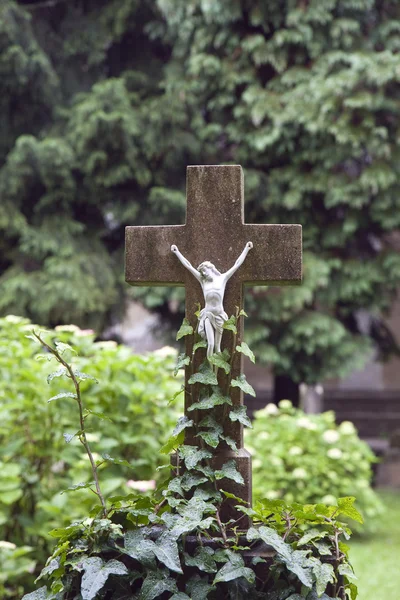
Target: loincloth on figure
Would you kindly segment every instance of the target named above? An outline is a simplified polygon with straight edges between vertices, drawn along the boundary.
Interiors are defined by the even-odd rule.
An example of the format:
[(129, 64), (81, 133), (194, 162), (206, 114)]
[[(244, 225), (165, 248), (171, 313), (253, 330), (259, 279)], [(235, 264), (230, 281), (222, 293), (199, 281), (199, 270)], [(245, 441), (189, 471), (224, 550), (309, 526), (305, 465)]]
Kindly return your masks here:
[(223, 324), (229, 319), (225, 311), (223, 311), (216, 315), (211, 311), (204, 308), (200, 311), (198, 327), (198, 332), (200, 336), (204, 339), (206, 339), (205, 322), (207, 318), (213, 327), (216, 331), (222, 334), (223, 330)]

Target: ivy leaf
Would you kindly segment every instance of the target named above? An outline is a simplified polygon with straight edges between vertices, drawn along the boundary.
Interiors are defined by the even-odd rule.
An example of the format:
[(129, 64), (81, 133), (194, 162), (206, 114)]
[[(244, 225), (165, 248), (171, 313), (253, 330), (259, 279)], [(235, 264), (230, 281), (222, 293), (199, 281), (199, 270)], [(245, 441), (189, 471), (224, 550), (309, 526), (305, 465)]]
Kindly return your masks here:
[(63, 436), (66, 442), (66, 443), (70, 443), (74, 437), (79, 436), (82, 432), (81, 430), (74, 433), (75, 434), (64, 433)]
[(222, 351), (224, 352), (216, 353), (212, 354), (210, 358), (209, 357), (209, 362), (219, 368), (223, 369), (225, 372), (225, 374), (229, 374), (231, 370), (230, 364), (226, 361), (229, 360), (229, 352), (226, 350)]
[(152, 571), (148, 573), (142, 585), (139, 597), (139, 600), (153, 600), (160, 597), (164, 592), (168, 591), (173, 593), (178, 592), (175, 579), (168, 577), (167, 572), (156, 570), (158, 571)]
[(247, 535), (247, 539), (249, 542), (253, 541), (257, 539), (261, 539), (268, 545), (272, 546), (280, 556), (285, 558), (286, 560), (290, 559), (292, 552), (291, 546), (285, 542), (283, 540), (273, 528), (262, 526), (258, 528), (251, 527), (248, 531)]
[(193, 328), (189, 322), (187, 318), (184, 318), (181, 326), (177, 333), (176, 337), (176, 341), (188, 335), (194, 334), (193, 333)]
[(55, 371), (51, 373), (47, 376), (47, 383), (49, 383), (55, 378), (62, 377), (67, 375), (67, 370), (65, 367), (61, 367)]
[(301, 537), (297, 544), (298, 547), (308, 544), (310, 541), (319, 540), (326, 536), (327, 532), (317, 530), (317, 529), (312, 528)]
[(106, 563), (99, 557), (92, 557), (85, 559), (82, 563), (84, 573), (81, 584), (81, 590), (82, 600), (93, 600), (97, 594), (103, 587), (110, 575), (127, 575), (128, 571), (125, 565), (119, 561), (115, 560), (111, 560)]
[(201, 577), (198, 573), (190, 579), (186, 585), (186, 591), (190, 596), (191, 600), (207, 600), (209, 593), (216, 588), (210, 584), (207, 577)]
[(82, 482), (79, 483), (71, 486), (60, 492), (60, 496), (61, 495), (65, 493), (76, 491), (81, 489), (85, 489), (90, 488), (95, 485), (95, 482), (86, 483)]
[(204, 367), (202, 370), (192, 375), (187, 383), (192, 384), (199, 383), (205, 385), (210, 385), (214, 386), (218, 385), (217, 375), (212, 371), (210, 367)]
[(248, 314), (243, 310), (245, 309), (241, 309), (239, 313), (239, 317), (241, 316), (248, 317)]
[(54, 594), (49, 591), (46, 586), (44, 586), (30, 593), (23, 596), (21, 600), (58, 600), (61, 598), (59, 594), (54, 595)]
[(244, 562), (242, 556), (229, 551), (229, 559), (227, 563), (223, 565), (221, 569), (218, 572), (213, 582), (214, 585), (220, 582), (226, 582), (243, 577), (251, 584), (255, 582), (255, 575), (254, 571), (250, 568), (244, 566)]
[(181, 432), (181, 433), (176, 436), (171, 436), (167, 441), (160, 449), (160, 453), (163, 454), (168, 454), (175, 450), (183, 443), (184, 439), (184, 431)]
[(223, 329), (232, 331), (233, 333), (237, 334), (236, 319), (236, 317), (232, 315), (228, 320), (224, 322), (223, 327)]
[(236, 347), (236, 351), (240, 352), (246, 356), (250, 359), (252, 363), (255, 363), (255, 356), (251, 349), (249, 347), (245, 342), (242, 342), (241, 345), (237, 345)]
[(213, 429), (215, 430), (206, 431), (202, 431), (198, 433), (196, 437), (200, 437), (204, 440), (206, 444), (213, 448), (215, 448), (218, 446), (220, 438), (220, 434), (217, 430)]
[(212, 454), (208, 451), (203, 449), (199, 449), (195, 446), (188, 445), (184, 445), (179, 448), (179, 453), (180, 457), (185, 461), (186, 469), (190, 470), (196, 467), (196, 466), (202, 459), (212, 458)]
[(214, 558), (215, 553), (213, 549), (209, 547), (197, 547), (194, 557), (186, 553), (184, 555), (186, 567), (187, 566), (197, 567), (198, 569), (207, 573), (216, 573), (217, 569), (216, 562)]
[(191, 600), (191, 598), (186, 594), (182, 592), (178, 592), (178, 593), (173, 595), (170, 599), (171, 600)]
[(200, 348), (207, 348), (207, 342), (204, 340), (202, 340), (194, 344), (192, 352), (193, 354)]
[(198, 486), (208, 481), (207, 477), (195, 474), (192, 472), (186, 471), (181, 479), (181, 486), (184, 491), (190, 491), (194, 486)]
[(235, 379), (234, 378), (231, 382), (231, 386), (234, 387), (238, 387), (245, 393), (255, 397), (257, 395), (256, 394), (253, 387), (248, 383), (244, 374), (241, 374), (240, 376)]
[(343, 564), (339, 565), (338, 570), (339, 574), (346, 576), (350, 581), (354, 581), (358, 579), (357, 578), (350, 564), (348, 563), (341, 563)]
[(213, 389), (212, 395), (204, 398), (200, 401), (192, 404), (188, 409), (190, 411), (197, 409), (204, 410), (210, 409), (215, 407), (215, 406), (227, 404), (228, 405), (232, 405), (232, 401), (229, 396), (225, 396), (219, 388), (216, 385)]
[(315, 576), (316, 580), (316, 591), (319, 598), (326, 590), (327, 586), (330, 582), (334, 582), (335, 578), (334, 570), (332, 565), (326, 563), (322, 563), (318, 561), (313, 567), (313, 572)]
[(222, 435), (219, 437), (225, 441), (230, 448), (236, 452), (238, 452), (237, 444), (236, 443), (231, 437)]
[(183, 353), (179, 355), (177, 359), (177, 363), (174, 370), (174, 376), (176, 376), (177, 375), (179, 370), (186, 366), (190, 364), (190, 357), (188, 356), (184, 353)]
[(252, 428), (252, 424), (249, 418), (246, 413), (247, 413), (247, 409), (246, 406), (242, 405), (237, 405), (239, 406), (235, 406), (230, 412), (229, 415), (230, 420), (234, 422), (238, 421), (247, 427)]
[(173, 436), (177, 436), (183, 431), (187, 428), (192, 427), (194, 423), (192, 419), (191, 421), (186, 415), (182, 417), (180, 417), (174, 430), (173, 431)]
[(179, 552), (176, 540), (169, 531), (162, 533), (154, 545), (153, 551), (158, 560), (164, 564), (170, 570), (178, 573), (182, 573), (182, 569), (179, 557)]
[(234, 460), (230, 460), (222, 466), (221, 470), (215, 470), (215, 478), (218, 480), (225, 478), (231, 479), (232, 480), (239, 484), (244, 485), (244, 480), (242, 476), (236, 468), (236, 464)]
[(362, 524), (363, 522), (363, 517), (359, 512), (353, 505), (356, 499), (355, 497), (344, 497), (338, 499), (338, 509), (339, 509), (338, 513), (348, 517)]
[(47, 402), (49, 403), (55, 400), (57, 400), (63, 398), (71, 398), (75, 399), (77, 398), (76, 394), (69, 392), (62, 392), (50, 398)]
[(184, 386), (182, 385), (180, 389), (176, 392), (174, 394), (171, 399), (170, 401), (169, 399), (168, 405), (169, 407), (184, 390)]
[(138, 529), (130, 530), (124, 535), (124, 548), (126, 553), (132, 558), (137, 561), (142, 565), (149, 568), (154, 568), (155, 564), (154, 554), (153, 550), (154, 542), (145, 538), (145, 531), (143, 527)]
[(231, 493), (221, 489), (220, 491), (223, 493), (226, 498), (234, 500), (240, 504), (242, 504), (247, 505), (247, 501), (244, 500)]

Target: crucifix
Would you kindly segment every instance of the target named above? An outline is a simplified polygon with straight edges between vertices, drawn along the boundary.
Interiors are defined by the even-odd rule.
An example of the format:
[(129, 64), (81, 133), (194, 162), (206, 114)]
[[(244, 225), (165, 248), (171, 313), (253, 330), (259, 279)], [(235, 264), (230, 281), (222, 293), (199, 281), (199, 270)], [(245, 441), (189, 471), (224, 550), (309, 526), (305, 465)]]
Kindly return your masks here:
[[(201, 280), (194, 274), (210, 267), (210, 262), (220, 274), (229, 275), (225, 281), (223, 309), (227, 316), (236, 315), (236, 309), (243, 306), (243, 285), (258, 285), (274, 286), (300, 284), (302, 276), (302, 242), (300, 225), (254, 225), (244, 223), (243, 171), (239, 165), (229, 166), (188, 166), (187, 171), (187, 200), (186, 221), (185, 225), (149, 226), (126, 227), (126, 280), (130, 285), (143, 286), (161, 285), (166, 286), (186, 286), (186, 317), (195, 329), (197, 325), (196, 312), (198, 304), (202, 305), (207, 294)], [(217, 448), (213, 463), (213, 468), (218, 469), (229, 460), (235, 460), (237, 468), (244, 478), (245, 485), (241, 486), (232, 481), (224, 483), (223, 488), (251, 504), (251, 456), (243, 447), (243, 425), (238, 421), (228, 422), (224, 433), (235, 441), (238, 448), (237, 453), (229, 448)], [(231, 368), (233, 379), (242, 373), (242, 354), (237, 352), (233, 357)], [(233, 406), (243, 405), (243, 394), (239, 387), (234, 387), (229, 390)], [(193, 341), (189, 335), (186, 339), (186, 355), (192, 356)], [(239, 319), (236, 343), (240, 344), (243, 337), (242, 319)], [(187, 429), (185, 444), (196, 443), (193, 431)], [(229, 331), (224, 331), (222, 338), (222, 347), (229, 347)], [(219, 327), (214, 327), (213, 347), (217, 350), (221, 339), (215, 339), (215, 333), (219, 334)], [(185, 413), (193, 400), (185, 390)], [(177, 255), (176, 249), (192, 268), (192, 272)], [(238, 268), (232, 271), (232, 267), (242, 255), (243, 259)], [(198, 351), (194, 360), (198, 365), (202, 353)], [(219, 381), (223, 381), (224, 374), (219, 372)], [(187, 367), (186, 380), (191, 376)], [(192, 265), (200, 265), (197, 270)]]

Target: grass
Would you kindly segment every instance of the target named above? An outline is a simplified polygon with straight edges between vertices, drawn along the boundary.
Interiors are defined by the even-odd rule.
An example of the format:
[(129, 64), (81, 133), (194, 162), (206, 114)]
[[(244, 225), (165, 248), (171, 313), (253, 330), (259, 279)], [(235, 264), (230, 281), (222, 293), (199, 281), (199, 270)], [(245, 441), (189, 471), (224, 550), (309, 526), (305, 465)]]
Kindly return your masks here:
[(351, 542), (350, 559), (354, 567), (358, 580), (359, 595), (357, 600), (400, 600), (400, 491), (381, 491), (379, 494), (385, 506), (385, 512), (382, 516), (374, 534), (364, 538), (356, 538)]

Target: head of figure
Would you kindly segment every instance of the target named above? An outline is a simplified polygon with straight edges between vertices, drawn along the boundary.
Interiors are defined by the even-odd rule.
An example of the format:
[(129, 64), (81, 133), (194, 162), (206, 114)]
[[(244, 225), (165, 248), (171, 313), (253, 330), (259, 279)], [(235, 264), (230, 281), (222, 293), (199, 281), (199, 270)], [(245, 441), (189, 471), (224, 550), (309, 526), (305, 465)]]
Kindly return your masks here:
[(215, 276), (221, 275), (221, 274), (216, 268), (213, 263), (212, 263), (208, 261), (204, 261), (199, 265), (198, 270), (202, 279), (206, 281), (212, 281)]

